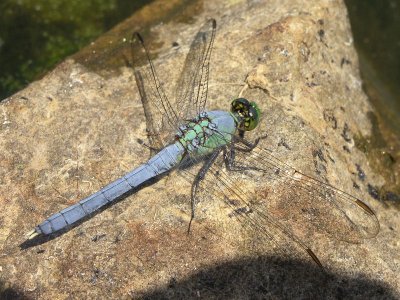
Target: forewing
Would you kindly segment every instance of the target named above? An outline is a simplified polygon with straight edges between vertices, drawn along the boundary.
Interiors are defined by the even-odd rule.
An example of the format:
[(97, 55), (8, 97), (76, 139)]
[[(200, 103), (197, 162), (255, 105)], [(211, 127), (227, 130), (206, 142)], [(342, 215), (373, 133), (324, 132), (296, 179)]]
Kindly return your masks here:
[(131, 51), (135, 78), (139, 91), (145, 112), (148, 132), (150, 141), (152, 147), (160, 149), (171, 141), (178, 125), (178, 119), (176, 111), (172, 107), (162, 87), (154, 66), (151, 60), (142, 38), (139, 33), (133, 33), (131, 40)]
[(209, 68), (210, 60), (216, 28), (216, 21), (213, 18), (204, 24), (195, 37), (192, 43), (184, 64), (183, 70), (176, 86), (176, 101), (181, 120), (191, 119), (204, 110), (207, 98), (208, 88)]

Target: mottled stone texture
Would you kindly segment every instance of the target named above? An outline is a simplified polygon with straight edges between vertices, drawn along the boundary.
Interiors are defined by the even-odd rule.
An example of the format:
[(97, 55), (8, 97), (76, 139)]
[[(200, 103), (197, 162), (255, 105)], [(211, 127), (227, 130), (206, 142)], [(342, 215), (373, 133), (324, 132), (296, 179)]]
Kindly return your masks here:
[[(242, 95), (256, 101), (263, 113), (260, 129), (249, 137), (268, 134), (260, 143), (293, 166), (362, 198), (377, 212), (382, 229), (377, 237), (358, 245), (349, 244), (318, 233), (302, 234), (300, 225), (296, 233), (307, 241), (326, 268), (324, 273), (302, 253), (284, 258), (267, 247), (263, 252), (249, 252), (251, 237), (243, 238), (227, 213), (207, 215), (207, 204), (198, 204), (199, 216), (188, 236), (187, 229), (190, 214), (189, 185), (183, 178), (174, 173), (141, 190), (62, 235), (41, 244), (24, 249), (19, 248), (27, 232), (49, 215), (73, 203), (147, 160), (151, 151), (139, 141), (147, 142), (145, 117), (131, 70), (123, 65), (125, 56), (116, 51), (96, 60), (96, 43), (71, 59), (65, 61), (43, 78), (0, 104), (0, 248), (0, 287), (3, 297), (16, 298), (64, 299), (190, 298), (335, 298), (352, 297), (365, 299), (399, 297), (399, 220), (394, 209), (386, 207), (372, 198), (368, 192), (368, 185), (381, 186), (386, 179), (372, 169), (367, 158), (354, 142), (355, 135), (368, 136), (373, 128), (367, 114), (373, 110), (363, 92), (346, 9), (342, 1), (239, 1), (176, 2), (167, 7), (157, 2), (139, 12), (121, 26), (139, 31), (138, 23), (152, 24), (148, 19), (163, 22), (143, 30), (151, 50), (159, 53), (154, 61), (165, 87), (171, 95), (192, 38), (207, 17), (216, 17), (218, 28), (212, 60), (209, 97), (209, 108), (226, 108), (247, 83)], [(99, 39), (104, 44), (108, 37), (113, 38), (113, 46), (121, 39), (115, 31)], [(289, 213), (297, 208), (286, 205)]]

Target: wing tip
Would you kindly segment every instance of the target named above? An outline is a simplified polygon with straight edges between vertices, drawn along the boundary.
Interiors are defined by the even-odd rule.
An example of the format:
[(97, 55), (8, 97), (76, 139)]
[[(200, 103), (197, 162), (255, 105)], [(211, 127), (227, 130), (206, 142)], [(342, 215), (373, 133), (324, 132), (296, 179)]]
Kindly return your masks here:
[(316, 255), (311, 249), (307, 248), (305, 249), (308, 254), (318, 266), (322, 269), (324, 269), (323, 265), (322, 264)]
[(365, 212), (372, 216), (375, 216), (375, 214), (371, 208), (366, 204), (362, 201), (358, 199), (355, 200), (357, 201), (355, 201), (358, 206), (362, 208)]

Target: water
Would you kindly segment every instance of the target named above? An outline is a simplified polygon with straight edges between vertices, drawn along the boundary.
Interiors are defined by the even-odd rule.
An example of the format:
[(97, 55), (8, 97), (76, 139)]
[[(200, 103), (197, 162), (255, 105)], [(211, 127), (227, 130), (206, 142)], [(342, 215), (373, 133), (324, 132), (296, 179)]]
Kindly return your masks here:
[(400, 207), (400, 180), (399, 176), (400, 162), (400, 57), (397, 53), (400, 53), (400, 2), (393, 0), (372, 1), (354, 0), (345, 0), (349, 13), (355, 45), (359, 56), (361, 75), (364, 83), (363, 87), (376, 113), (370, 111), (369, 116), (372, 126), (371, 136), (359, 136), (355, 139), (357, 148), (366, 154), (371, 165), (375, 172), (385, 177), (386, 184), (382, 187), (370, 186), (371, 193), (375, 198)]
[(356, 48), (359, 55), (361, 72), (365, 85), (365, 89), (371, 101), (379, 113), (393, 130), (400, 134), (400, 56), (398, 55), (400, 52), (400, 2), (395, 0), (368, 1), (358, 0), (346, 0), (345, 2), (348, 9)]
[(35, 0), (16, 1), (12, 0), (1, 0), (0, 6), (0, 101), (25, 87), (28, 83), (41, 77), (66, 57), (76, 52), (100, 35), (132, 14), (136, 10), (151, 1), (148, 0), (133, 1), (125, 0), (113, 0), (109, 1), (95, 0), (59, 0), (55, 1)]

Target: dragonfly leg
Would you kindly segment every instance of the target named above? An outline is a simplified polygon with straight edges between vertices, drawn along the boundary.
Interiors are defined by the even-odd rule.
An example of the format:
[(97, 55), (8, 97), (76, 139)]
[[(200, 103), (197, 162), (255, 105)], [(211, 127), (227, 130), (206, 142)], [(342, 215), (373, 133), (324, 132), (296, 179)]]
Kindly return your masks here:
[(163, 148), (154, 147), (147, 144), (143, 141), (143, 140), (139, 139), (137, 140), (139, 144), (147, 148), (152, 151), (160, 152), (162, 149)]
[[(245, 152), (247, 153), (252, 151), (258, 144), (261, 139), (263, 139), (267, 138), (267, 135), (265, 135), (256, 139), (253, 143), (246, 140), (242, 137), (239, 135), (240, 136), (235, 136), (235, 138), (234, 143), (232, 143), (229, 150), (228, 151), (225, 147), (224, 152), (224, 160), (226, 168), (230, 171), (243, 171), (248, 170), (263, 171), (262, 169), (255, 167), (242, 166), (238, 166), (235, 162), (235, 152), (237, 151), (241, 152)], [(245, 147), (236, 146), (238, 142), (242, 143)]]
[(262, 171), (262, 170), (256, 167), (240, 166), (236, 164), (235, 159), (235, 151), (236, 149), (232, 147), (230, 150), (224, 149), (223, 153), (224, 155), (224, 162), (227, 169), (228, 170), (234, 172), (238, 172), (248, 170)]
[(191, 217), (189, 223), (188, 229), (188, 233), (190, 232), (191, 224), (195, 216), (196, 196), (198, 188), (202, 180), (204, 179), (207, 172), (215, 161), (219, 155), (221, 151), (220, 147), (219, 149), (218, 149), (212, 153), (208, 160), (205, 161), (205, 162), (197, 174), (192, 185), (191, 192)]
[[(232, 144), (236, 151), (237, 150), (243, 152), (250, 152), (255, 148), (256, 148), (260, 140), (265, 139), (269, 136), (266, 135), (256, 138), (254, 142), (247, 141), (244, 137), (239, 134), (239, 136), (235, 136), (235, 142)], [(244, 145), (246, 147), (240, 147), (236, 145), (239, 143), (240, 143)]]
[(154, 145), (148, 145), (147, 143), (140, 139), (137, 139), (137, 141), (140, 145), (145, 147), (146, 148), (150, 150), (149, 156), (149, 160), (150, 159), (164, 148), (162, 147), (157, 147), (156, 143), (151, 139), (151, 135), (149, 134), (150, 139), (149, 140), (151, 144), (156, 144)]

